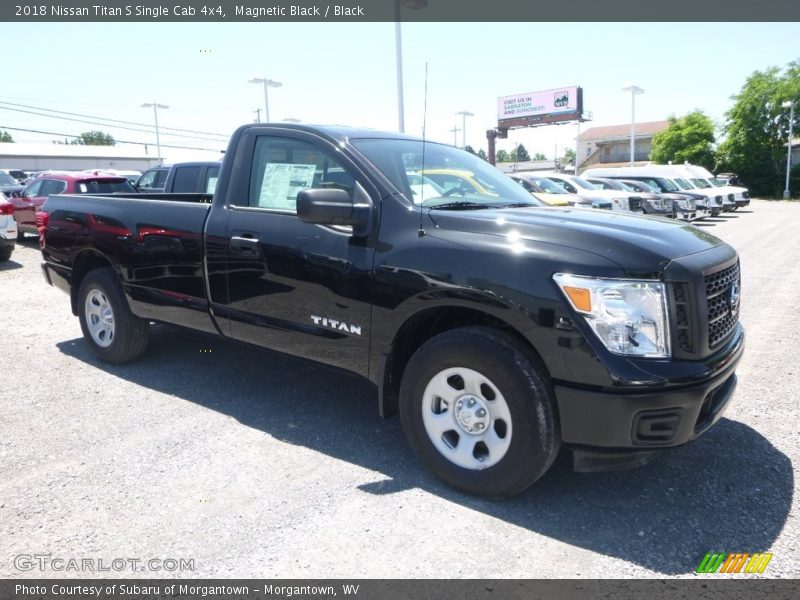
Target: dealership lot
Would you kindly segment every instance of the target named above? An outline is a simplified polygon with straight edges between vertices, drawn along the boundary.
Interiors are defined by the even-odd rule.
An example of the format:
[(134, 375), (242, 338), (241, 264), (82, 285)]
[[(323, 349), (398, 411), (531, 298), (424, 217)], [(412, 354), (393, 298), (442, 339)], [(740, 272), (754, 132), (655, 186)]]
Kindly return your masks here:
[(191, 561), (185, 571), (122, 569), (120, 576), (407, 577), (606, 577), (690, 575), (707, 551), (775, 553), (765, 576), (797, 576), (798, 525), (792, 502), (795, 495), (794, 461), (800, 458), (797, 401), (800, 396), (800, 328), (794, 310), (800, 263), (793, 223), (800, 221), (800, 203), (753, 201), (749, 208), (706, 221), (699, 226), (737, 247), (743, 274), (742, 320), (748, 332), (747, 349), (738, 371), (740, 384), (725, 419), (697, 442), (659, 455), (647, 467), (619, 473), (574, 474), (567, 453), (536, 486), (510, 501), (488, 501), (465, 496), (444, 486), (417, 462), (403, 438), (398, 419), (380, 420), (370, 385), (354, 377), (291, 358), (164, 326), (154, 327), (150, 350), (143, 360), (123, 367), (101, 364), (83, 343), (77, 319), (70, 314), (68, 296), (44, 284), (38, 265), (41, 257), (36, 240), (29, 237), (0, 269), (4, 316), (3, 413), (0, 423), (0, 577), (93, 576), (92, 572), (37, 567), (14, 557), (34, 554), (89, 562), (96, 571), (118, 559)]

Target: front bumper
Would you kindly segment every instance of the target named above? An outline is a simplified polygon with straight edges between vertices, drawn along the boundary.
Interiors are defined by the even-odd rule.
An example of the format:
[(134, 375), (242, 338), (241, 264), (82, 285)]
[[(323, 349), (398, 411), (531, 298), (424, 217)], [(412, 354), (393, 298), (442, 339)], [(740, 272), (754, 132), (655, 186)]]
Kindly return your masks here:
[(709, 209), (708, 207), (698, 204), (697, 203), (696, 210), (696, 214), (695, 219), (697, 220), (705, 218), (709, 216), (709, 215), (714, 216), (714, 209)]
[(708, 375), (705, 379), (684, 385), (667, 385), (654, 389), (628, 387), (611, 390), (596, 390), (582, 389), (563, 384), (555, 385), (563, 443), (579, 449), (618, 450), (630, 452), (648, 452), (660, 448), (674, 447), (693, 440), (713, 426), (724, 413), (736, 387), (735, 369), (744, 350), (744, 334), (740, 329), (734, 338), (717, 354), (706, 360), (704, 366)]
[(676, 205), (674, 205), (673, 216), (675, 219), (688, 222), (695, 220), (697, 217), (697, 213), (696, 209), (694, 210), (680, 208)]

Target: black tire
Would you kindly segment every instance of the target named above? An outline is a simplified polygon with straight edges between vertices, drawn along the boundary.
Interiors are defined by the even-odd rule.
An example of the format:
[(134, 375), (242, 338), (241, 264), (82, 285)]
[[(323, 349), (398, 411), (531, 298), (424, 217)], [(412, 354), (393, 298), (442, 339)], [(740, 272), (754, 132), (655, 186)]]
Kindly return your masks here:
[[(140, 357), (146, 349), (149, 338), (149, 321), (137, 317), (131, 313), (115, 272), (110, 268), (99, 268), (88, 273), (82, 281), (78, 295), (78, 310), (81, 328), (85, 339), (94, 353), (105, 362), (117, 364), (130, 362)], [(103, 345), (94, 339), (91, 330), (92, 315), (87, 314), (87, 299), (90, 295), (94, 298), (101, 297), (111, 310), (112, 335), (107, 335), (102, 339), (109, 345)]]
[(9, 260), (11, 256), (14, 249), (13, 245), (5, 246), (0, 249), (0, 262), (4, 262)]
[[(420, 460), (438, 476), (451, 486), (472, 494), (493, 497), (511, 496), (529, 487), (547, 471), (557, 456), (561, 444), (552, 385), (541, 361), (510, 336), (498, 330), (485, 327), (463, 327), (435, 336), (418, 349), (409, 362), (403, 374), (400, 392), (400, 414), (405, 435)], [(433, 386), (452, 369), (476, 372), (491, 384), (485, 392), (482, 384), (476, 402), (488, 407), (498, 400), (504, 400), (510, 418), (505, 453), (497, 452), (498, 461), (484, 468), (476, 463), (462, 467), (446, 456), (434, 443), (426, 428), (423, 412), (431, 409), (437, 417), (450, 411), (457, 442), (450, 431), (442, 434), (440, 446), (447, 452), (455, 452), (464, 439), (466, 452), (479, 462), (492, 460), (491, 450), (481, 459), (480, 434), (459, 430), (459, 410), (452, 401), (443, 410), (436, 394), (424, 395), (429, 383)], [(486, 436), (492, 431), (499, 435), (503, 419), (493, 414), (485, 431)], [(461, 399), (475, 396), (456, 391), (455, 404)], [(437, 402), (440, 413), (430, 407)], [(458, 378), (453, 389), (458, 390)], [(451, 386), (451, 377), (445, 380)]]

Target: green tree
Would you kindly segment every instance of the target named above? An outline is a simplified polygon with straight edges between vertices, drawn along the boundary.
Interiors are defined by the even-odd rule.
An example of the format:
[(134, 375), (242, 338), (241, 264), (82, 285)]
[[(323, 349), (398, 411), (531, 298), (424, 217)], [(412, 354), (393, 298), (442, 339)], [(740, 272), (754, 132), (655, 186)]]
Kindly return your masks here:
[(524, 161), (530, 161), (531, 158), (526, 148), (521, 144), (519, 144), (516, 149), (516, 160), (521, 162)]
[(12, 136), (6, 131), (0, 131), (0, 143), (13, 143), (14, 141)]
[(532, 160), (537, 161), (542, 161), (547, 160), (547, 158), (544, 154), (540, 152), (536, 152), (533, 156)]
[(655, 134), (653, 138), (650, 159), (659, 164), (681, 164), (687, 162), (705, 167), (713, 170), (715, 163), (715, 156), (713, 148), (715, 127), (711, 119), (698, 109), (679, 118), (673, 115), (668, 118), (668, 127), (664, 130)]
[(70, 142), (73, 145), (93, 145), (112, 146), (116, 143), (112, 135), (100, 131), (92, 130), (94, 131), (84, 132), (77, 138)]
[(477, 154), (471, 145), (466, 145), (464, 148), (464, 150), (474, 155)]
[(477, 154), (478, 157), (484, 160), (488, 160), (488, 156), (486, 152), (482, 149), (479, 149), (478, 153)]
[[(786, 171), (786, 160), (789, 123), (789, 109), (781, 107), (784, 101), (793, 101), (795, 105), (793, 130), (800, 133), (800, 62), (792, 61), (782, 70), (777, 67), (755, 72), (748, 77), (739, 94), (732, 97), (734, 104), (726, 114), (724, 129), (725, 140), (720, 144), (717, 155), (717, 169), (735, 172), (754, 195), (780, 196), (784, 187)], [(794, 181), (791, 189), (798, 189)]]
[(506, 150), (500, 150), (496, 151), (496, 156), (495, 158), (496, 162), (509, 162), (513, 160), (510, 155)]
[(572, 148), (567, 148), (564, 153), (562, 160), (562, 164), (574, 164), (576, 155), (575, 154), (575, 150)]

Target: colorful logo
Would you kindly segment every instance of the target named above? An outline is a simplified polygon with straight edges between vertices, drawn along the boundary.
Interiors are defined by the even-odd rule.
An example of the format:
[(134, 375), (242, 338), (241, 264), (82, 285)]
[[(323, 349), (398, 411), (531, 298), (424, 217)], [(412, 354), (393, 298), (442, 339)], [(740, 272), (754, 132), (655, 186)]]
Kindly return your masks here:
[(713, 573), (763, 573), (774, 555), (771, 553), (722, 553), (708, 552), (700, 563), (695, 572), (704, 574)]

